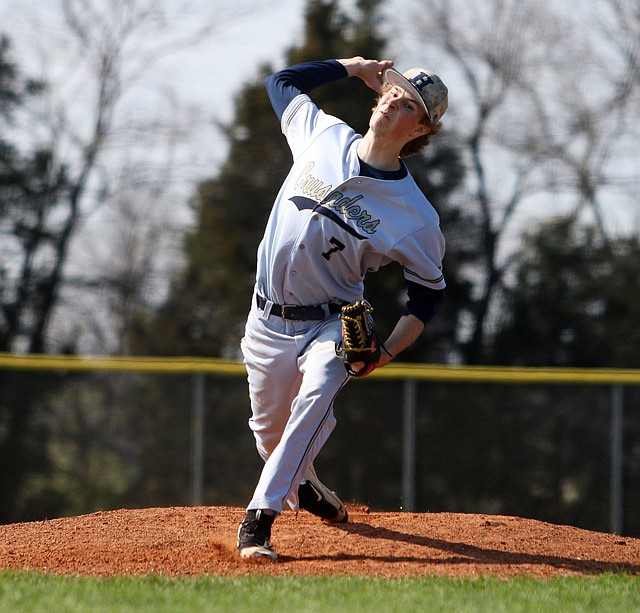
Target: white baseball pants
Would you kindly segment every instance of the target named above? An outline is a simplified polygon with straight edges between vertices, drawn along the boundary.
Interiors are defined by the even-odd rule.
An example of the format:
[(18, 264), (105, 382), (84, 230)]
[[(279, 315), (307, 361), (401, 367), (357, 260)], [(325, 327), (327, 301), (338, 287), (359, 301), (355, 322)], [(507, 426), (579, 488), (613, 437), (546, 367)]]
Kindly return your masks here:
[(335, 427), (336, 422), (333, 412), (333, 402), (336, 395), (349, 379), (344, 366), (335, 353), (335, 344), (341, 340), (341, 323), (337, 315), (332, 315), (323, 321), (286, 321), (275, 315), (269, 317), (270, 303), (261, 312), (254, 300), (246, 325), (241, 345), (247, 371), (252, 413), (249, 424), (255, 438), (258, 451), (265, 463), (252, 499), (246, 509), (270, 509), (281, 514), (286, 501), (294, 511), (298, 508), (297, 490), (307, 469), (312, 463)]

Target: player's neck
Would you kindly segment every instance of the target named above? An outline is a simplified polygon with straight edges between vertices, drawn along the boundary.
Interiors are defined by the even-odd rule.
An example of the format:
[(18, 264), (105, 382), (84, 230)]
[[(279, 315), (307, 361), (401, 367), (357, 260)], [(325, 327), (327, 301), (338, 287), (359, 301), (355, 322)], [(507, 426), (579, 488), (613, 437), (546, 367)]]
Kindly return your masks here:
[(380, 141), (369, 130), (358, 144), (357, 152), (360, 159), (375, 168), (380, 170), (391, 171), (401, 169), (401, 164), (399, 158), (399, 151), (397, 147)]

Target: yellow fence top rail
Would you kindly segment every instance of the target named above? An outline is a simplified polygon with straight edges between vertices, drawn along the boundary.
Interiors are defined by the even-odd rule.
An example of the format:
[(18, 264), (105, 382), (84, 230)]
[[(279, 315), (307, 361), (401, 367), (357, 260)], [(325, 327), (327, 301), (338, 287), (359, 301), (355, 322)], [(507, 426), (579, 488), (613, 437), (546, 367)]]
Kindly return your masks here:
[[(477, 366), (458, 366), (425, 364), (391, 363), (382, 369), (374, 371), (370, 377), (381, 379), (403, 379), (468, 382), (519, 383), (568, 383), (597, 385), (612, 384), (640, 385), (640, 369), (611, 369), (561, 368)], [(194, 373), (199, 372), (218, 375), (245, 375), (244, 365), (239, 361), (216, 358), (174, 357), (114, 356), (20, 354), (0, 353), (0, 369), (27, 370), (100, 371), (124, 371), (171, 374)]]
[(27, 355), (0, 353), (0, 368), (9, 369), (32, 370), (100, 371), (126, 371), (174, 374), (194, 372), (201, 372), (224, 375), (245, 374), (244, 365), (238, 361), (213, 358), (175, 357), (117, 356), (61, 355), (28, 354)]

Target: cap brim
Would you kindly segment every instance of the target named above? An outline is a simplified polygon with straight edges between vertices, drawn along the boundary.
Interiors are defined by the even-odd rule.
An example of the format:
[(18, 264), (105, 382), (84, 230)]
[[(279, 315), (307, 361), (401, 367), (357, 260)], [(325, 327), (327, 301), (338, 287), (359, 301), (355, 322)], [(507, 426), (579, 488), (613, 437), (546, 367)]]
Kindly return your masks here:
[(409, 80), (396, 70), (391, 68), (385, 70), (384, 76), (384, 80), (392, 85), (396, 85), (411, 93), (414, 98), (421, 104), (429, 120), (431, 121), (431, 114), (419, 92), (413, 84)]

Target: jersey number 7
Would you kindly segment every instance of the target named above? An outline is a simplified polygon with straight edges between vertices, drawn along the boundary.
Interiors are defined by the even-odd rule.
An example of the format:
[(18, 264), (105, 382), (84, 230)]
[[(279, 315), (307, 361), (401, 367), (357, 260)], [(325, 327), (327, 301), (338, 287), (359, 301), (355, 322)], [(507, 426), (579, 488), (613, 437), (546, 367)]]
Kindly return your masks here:
[(330, 260), (332, 254), (338, 251), (341, 251), (345, 249), (345, 245), (340, 241), (334, 237), (332, 237), (329, 242), (334, 246), (327, 251), (322, 253), (322, 255), (326, 260)]

